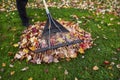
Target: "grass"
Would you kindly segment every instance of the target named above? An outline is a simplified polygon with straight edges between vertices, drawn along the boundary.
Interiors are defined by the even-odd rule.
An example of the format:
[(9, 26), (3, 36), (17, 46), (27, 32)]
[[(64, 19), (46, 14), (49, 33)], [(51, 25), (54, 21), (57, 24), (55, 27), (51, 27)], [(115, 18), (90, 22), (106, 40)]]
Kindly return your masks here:
[[(56, 77), (56, 80), (75, 80), (76, 77), (79, 80), (116, 80), (120, 79), (120, 69), (119, 69), (115, 66), (120, 63), (120, 52), (116, 51), (119, 46), (120, 48), (120, 25), (116, 23), (120, 22), (120, 18), (111, 14), (99, 14), (99, 16), (96, 15), (92, 12), (85, 10), (80, 10), (71, 8), (65, 9), (50, 8), (52, 15), (55, 19), (59, 19), (60, 18), (64, 20), (67, 20), (77, 22), (71, 15), (77, 15), (79, 19), (82, 23), (80, 23), (80, 27), (85, 30), (91, 33), (94, 40), (94, 46), (90, 49), (85, 52), (85, 55), (79, 55), (76, 59), (72, 59), (72, 60), (68, 62), (64, 60), (60, 61), (59, 63), (43, 64), (39, 65), (28, 63), (25, 62), (27, 61), (16, 61), (12, 63), (11, 60), (14, 56), (14, 55), (18, 50), (18, 48), (13, 47), (13, 44), (18, 42), (20, 38), (21, 32), (26, 28), (21, 25), (21, 23), (20, 19), (17, 12), (18, 11), (8, 12), (10, 13), (4, 12), (0, 12), (0, 72), (1, 80), (27, 80), (31, 77), (35, 80), (55, 80)], [(28, 15), (33, 18), (32, 24), (37, 21), (43, 21), (47, 20), (45, 12), (43, 9), (27, 9)], [(108, 65), (104, 65), (105, 60), (116, 63), (112, 66)], [(27, 71), (23, 72), (20, 70), (25, 67), (28, 66), (29, 68)], [(95, 71), (92, 69), (94, 66), (98, 66), (100, 70)], [(10, 63), (11, 64), (14, 64), (14, 67), (12, 68), (9, 67)], [(9, 75), (12, 71), (16, 71), (13, 75)], [(68, 75), (65, 75), (64, 72), (66, 70), (68, 71)], [(2, 63), (6, 63), (5, 67), (2, 66)], [(113, 21), (109, 20), (113, 17)], [(83, 60), (82, 56), (86, 56)], [(111, 24), (113, 25), (109, 25), (109, 23)], [(4, 69), (4, 71), (1, 70)], [(84, 16), (85, 18), (82, 17)], [(9, 54), (12, 53), (11, 55)]]

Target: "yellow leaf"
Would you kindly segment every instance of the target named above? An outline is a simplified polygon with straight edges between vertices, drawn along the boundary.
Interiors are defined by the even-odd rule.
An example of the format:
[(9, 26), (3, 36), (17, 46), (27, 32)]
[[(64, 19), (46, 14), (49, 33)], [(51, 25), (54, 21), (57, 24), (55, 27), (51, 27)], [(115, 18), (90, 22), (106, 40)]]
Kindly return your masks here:
[(2, 67), (5, 67), (6, 65), (6, 63), (2, 63)]
[(20, 45), (17, 44), (13, 44), (14, 47), (18, 47)]
[(83, 48), (80, 48), (79, 51), (81, 54), (84, 54), (84, 52)]
[(33, 80), (33, 78), (31, 77), (27, 80)]
[(23, 52), (28, 53), (30, 51), (27, 49), (23, 49)]
[(111, 70), (112, 68), (112, 66), (110, 66), (107, 68)]
[(33, 46), (28, 48), (31, 49), (29, 50), (35, 51), (36, 48)]
[(15, 74), (15, 71), (11, 71), (10, 74), (11, 76)]
[(64, 41), (62, 38), (58, 38), (57, 41), (61, 42), (65, 42)]

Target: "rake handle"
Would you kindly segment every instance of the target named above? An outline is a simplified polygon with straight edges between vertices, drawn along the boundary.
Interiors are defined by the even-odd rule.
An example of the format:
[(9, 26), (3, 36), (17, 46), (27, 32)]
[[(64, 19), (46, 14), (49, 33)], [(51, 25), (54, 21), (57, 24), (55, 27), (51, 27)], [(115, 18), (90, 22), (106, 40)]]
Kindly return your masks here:
[(50, 14), (48, 7), (48, 5), (47, 5), (45, 0), (43, 0), (43, 5), (44, 3), (45, 9), (47, 14)]

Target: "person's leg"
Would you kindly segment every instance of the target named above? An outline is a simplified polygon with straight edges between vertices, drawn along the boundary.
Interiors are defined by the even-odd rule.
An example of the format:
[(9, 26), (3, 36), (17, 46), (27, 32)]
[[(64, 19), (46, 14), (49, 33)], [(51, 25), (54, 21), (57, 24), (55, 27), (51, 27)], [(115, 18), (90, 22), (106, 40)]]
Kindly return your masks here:
[(19, 13), (20, 18), (21, 18), (23, 26), (29, 26), (29, 20), (27, 16), (26, 9), (26, 7), (28, 0), (16, 0), (17, 9)]

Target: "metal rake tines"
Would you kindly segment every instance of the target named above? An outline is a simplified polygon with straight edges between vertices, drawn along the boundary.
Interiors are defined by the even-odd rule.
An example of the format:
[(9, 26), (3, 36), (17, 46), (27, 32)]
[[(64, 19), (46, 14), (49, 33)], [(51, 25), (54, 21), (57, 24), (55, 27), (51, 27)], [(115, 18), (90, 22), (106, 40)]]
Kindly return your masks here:
[(49, 35), (49, 30), (50, 32), (50, 34), (54, 34), (58, 32), (69, 32), (66, 28), (62, 26), (59, 22), (52, 18), (53, 17), (49, 14), (48, 13), (48, 18), (46, 23), (45, 26), (44, 31), (43, 29), (42, 37)]

